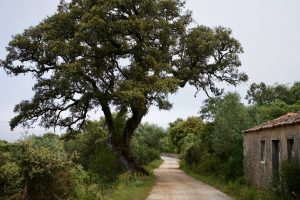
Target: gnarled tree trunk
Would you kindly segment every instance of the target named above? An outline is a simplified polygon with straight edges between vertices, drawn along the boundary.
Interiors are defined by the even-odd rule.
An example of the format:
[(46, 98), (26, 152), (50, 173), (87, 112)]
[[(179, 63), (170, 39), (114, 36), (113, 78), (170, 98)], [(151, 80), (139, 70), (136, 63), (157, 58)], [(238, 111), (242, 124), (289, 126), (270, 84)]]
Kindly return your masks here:
[[(135, 107), (131, 107), (132, 113), (131, 117), (127, 119), (123, 131), (121, 135), (117, 134), (116, 125), (118, 119), (113, 119), (112, 115), (109, 108), (107, 104), (103, 103), (102, 105), (102, 109), (105, 115), (106, 121), (109, 131), (108, 139), (108, 143), (112, 150), (116, 155), (124, 166), (126, 167), (126, 169), (133, 173), (141, 174), (145, 175), (149, 175), (149, 172), (146, 170), (136, 162), (132, 153), (131, 148), (130, 142), (135, 130), (141, 122), (141, 121), (147, 110), (145, 106), (143, 109), (136, 109)], [(122, 108), (118, 115), (122, 116), (126, 112)]]
[(124, 141), (118, 141), (117, 145), (116, 142), (113, 140), (112, 140), (108, 142), (112, 150), (117, 156), (121, 162), (126, 168), (128, 170), (133, 173), (147, 175), (149, 175), (149, 172), (142, 167), (137, 164), (133, 156), (130, 145), (123, 145), (120, 143)]

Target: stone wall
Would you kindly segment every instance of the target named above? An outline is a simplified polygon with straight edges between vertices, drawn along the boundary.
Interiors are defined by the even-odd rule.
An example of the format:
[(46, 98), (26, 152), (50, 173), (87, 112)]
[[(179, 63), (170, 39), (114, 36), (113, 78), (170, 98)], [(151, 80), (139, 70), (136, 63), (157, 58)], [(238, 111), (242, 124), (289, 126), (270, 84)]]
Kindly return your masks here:
[[(272, 140), (279, 140), (279, 163), (287, 159), (288, 155), (288, 148), (287, 139), (294, 139), (293, 148), (294, 152), (293, 156), (300, 159), (300, 124), (290, 125), (292, 126), (279, 127), (251, 132), (245, 133), (244, 138), (244, 170), (246, 179), (251, 183), (257, 186), (270, 186), (272, 182), (273, 167), (272, 160), (272, 154), (274, 150), (272, 147)], [(261, 141), (265, 139), (265, 161), (261, 161)]]

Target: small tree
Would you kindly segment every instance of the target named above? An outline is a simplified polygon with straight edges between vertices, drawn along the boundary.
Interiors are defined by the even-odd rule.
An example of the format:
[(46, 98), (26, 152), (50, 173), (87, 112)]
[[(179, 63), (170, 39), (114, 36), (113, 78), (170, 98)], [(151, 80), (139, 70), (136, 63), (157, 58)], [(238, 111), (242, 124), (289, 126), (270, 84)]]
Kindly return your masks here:
[(169, 124), (171, 125), (168, 131), (169, 131), (170, 136), (172, 141), (176, 147), (178, 152), (181, 152), (183, 149), (184, 143), (186, 142), (185, 138), (190, 134), (189, 138), (193, 136), (191, 135), (199, 136), (202, 130), (204, 129), (205, 125), (201, 118), (199, 117), (189, 117), (185, 120), (178, 120), (178, 119), (173, 123)]
[[(135, 163), (130, 148), (130, 141), (135, 130), (152, 105), (157, 106), (161, 109), (170, 109), (172, 105), (168, 99), (168, 95), (177, 91), (179, 87), (183, 87), (188, 83), (196, 87), (197, 91), (202, 89), (206, 92), (211, 91), (218, 94), (222, 91), (215, 86), (214, 81), (224, 81), (234, 85), (246, 80), (247, 76), (236, 69), (240, 66), (238, 54), (243, 52), (240, 43), (232, 37), (230, 29), (219, 27), (213, 29), (203, 26), (188, 28), (192, 20), (190, 11), (184, 11), (185, 2), (178, 0), (73, 0), (69, 3), (61, 2), (56, 13), (42, 21), (38, 26), (28, 28), (21, 34), (15, 35), (7, 48), (8, 54), (5, 60), (0, 61), (0, 66), (5, 69), (8, 74), (18, 75), (31, 73), (36, 81), (33, 89), (35, 93), (33, 99), (20, 102), (13, 110), (19, 114), (11, 120), (10, 125), (12, 129), (20, 124), (28, 126), (37, 121), (46, 128), (57, 126), (70, 128), (81, 128), (91, 110), (100, 108), (104, 114), (109, 132), (108, 137), (108, 142), (111, 148), (127, 168), (133, 172), (147, 172)], [(125, 113), (129, 113), (128, 118), (123, 126), (118, 125)], [(112, 114), (112, 108), (118, 113), (115, 118)]]
[(134, 136), (133, 137), (131, 144), (134, 156), (139, 164), (145, 165), (154, 160), (155, 159), (159, 159), (162, 146), (162, 141), (163, 137), (165, 134), (165, 130), (157, 125), (145, 123), (144, 124), (140, 124), (140, 125), (137, 129)]
[[(223, 166), (222, 175), (226, 178), (235, 178), (241, 176), (243, 173), (243, 138), (242, 131), (245, 130), (251, 126), (248, 113), (246, 107), (241, 103), (239, 95), (236, 93), (228, 93), (223, 97), (219, 97), (210, 99), (206, 101), (204, 106), (200, 112), (203, 114), (203, 117), (208, 117), (208, 119), (213, 120), (212, 128), (209, 129), (210, 133), (206, 133), (203, 139), (208, 139), (208, 142), (212, 144), (211, 149), (214, 156), (220, 160)], [(217, 167), (221, 168), (220, 163)]]

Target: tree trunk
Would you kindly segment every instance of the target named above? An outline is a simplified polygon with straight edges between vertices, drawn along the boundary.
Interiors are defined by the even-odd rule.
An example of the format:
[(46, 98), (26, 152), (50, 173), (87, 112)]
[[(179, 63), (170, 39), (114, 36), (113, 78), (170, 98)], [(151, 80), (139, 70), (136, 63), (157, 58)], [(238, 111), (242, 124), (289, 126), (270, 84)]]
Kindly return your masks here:
[(140, 174), (149, 176), (149, 172), (142, 167), (137, 164), (132, 154), (132, 152), (130, 146), (125, 144), (125, 141), (119, 141), (117, 145), (114, 140), (109, 141), (109, 143), (112, 150), (117, 156), (121, 162), (126, 168), (126, 169), (132, 173), (136, 174)]
[[(113, 151), (117, 156), (121, 162), (126, 168), (128, 170), (133, 173), (138, 174), (149, 175), (149, 172), (142, 167), (137, 164), (132, 154), (130, 143), (133, 133), (140, 123), (143, 117), (146, 114), (147, 110), (146, 104), (142, 109), (136, 109), (135, 107), (131, 107), (132, 112), (132, 116), (127, 120), (122, 134), (119, 137), (116, 131), (116, 125), (118, 122), (113, 118), (109, 107), (107, 101), (103, 101), (100, 99), (101, 104), (103, 113), (104, 113), (109, 132), (108, 139), (108, 143)], [(124, 107), (119, 111), (117, 118), (118, 121), (118, 116), (121, 116), (126, 113), (127, 109), (128, 108)]]

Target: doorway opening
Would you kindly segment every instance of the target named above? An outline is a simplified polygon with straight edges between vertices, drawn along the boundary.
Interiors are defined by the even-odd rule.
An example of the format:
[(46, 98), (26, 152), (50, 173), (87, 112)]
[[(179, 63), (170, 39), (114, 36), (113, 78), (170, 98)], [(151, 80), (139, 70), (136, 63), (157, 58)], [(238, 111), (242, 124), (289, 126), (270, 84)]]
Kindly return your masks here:
[(272, 140), (272, 166), (273, 176), (278, 177), (279, 172), (280, 160), (280, 141), (278, 140)]

